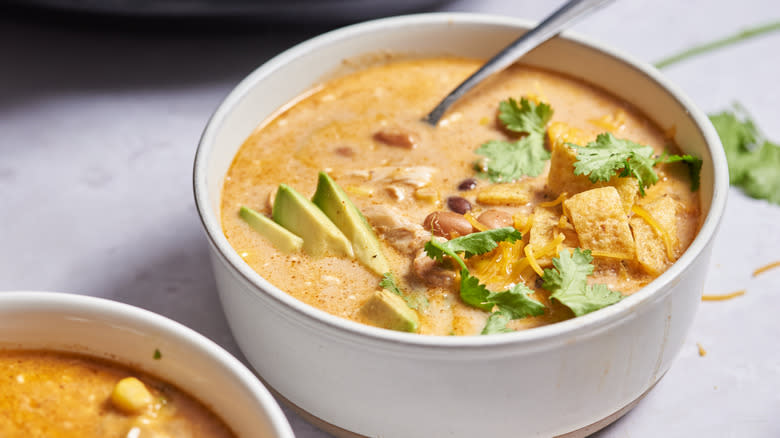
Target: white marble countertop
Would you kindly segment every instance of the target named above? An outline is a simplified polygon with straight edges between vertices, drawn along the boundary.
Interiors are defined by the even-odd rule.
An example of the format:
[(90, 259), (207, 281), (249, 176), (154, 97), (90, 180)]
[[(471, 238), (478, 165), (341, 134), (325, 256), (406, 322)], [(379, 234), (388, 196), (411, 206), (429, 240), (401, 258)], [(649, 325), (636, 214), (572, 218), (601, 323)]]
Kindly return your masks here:
[[(221, 311), (207, 257), (207, 243), (195, 211), (191, 187), (191, 172), (195, 146), (207, 119), (225, 94), (246, 74), (274, 54), (323, 30), (247, 22), (222, 26), (146, 27), (142, 22), (99, 24), (65, 15), (48, 18), (0, 12), (0, 242), (0, 290), (51, 290), (106, 297), (152, 310), (192, 327), (241, 357)], [(706, 293), (726, 293), (746, 288), (747, 294), (731, 301), (703, 303), (681, 353), (664, 379), (630, 414), (597, 435), (601, 437), (711, 436), (716, 437), (780, 437), (780, 316), (780, 269), (752, 279), (753, 269), (780, 258), (780, 207), (747, 198), (739, 191), (732, 189), (719, 240), (715, 247)], [(687, 46), (780, 18), (780, 4), (775, 0), (712, 1), (621, 0), (574, 29), (650, 62)], [(780, 32), (665, 69), (665, 73), (706, 112), (721, 110), (737, 100), (750, 110), (769, 139), (780, 140), (780, 55)], [(547, 2), (497, 0), (448, 2), (439, 9), (496, 13), (538, 20), (553, 7)], [(328, 436), (286, 410), (299, 438), (322, 438)], [(709, 352), (704, 358), (698, 355), (697, 342)]]

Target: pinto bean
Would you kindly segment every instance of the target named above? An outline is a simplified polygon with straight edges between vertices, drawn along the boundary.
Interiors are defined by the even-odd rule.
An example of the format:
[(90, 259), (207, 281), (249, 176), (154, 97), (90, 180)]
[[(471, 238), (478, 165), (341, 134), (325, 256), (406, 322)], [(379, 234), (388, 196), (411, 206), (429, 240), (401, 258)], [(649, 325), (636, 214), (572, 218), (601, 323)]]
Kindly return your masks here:
[(431, 231), (434, 235), (450, 239), (455, 237), (467, 235), (473, 232), (473, 227), (464, 216), (453, 212), (443, 211), (438, 211), (430, 214), (426, 217), (423, 223), (423, 227), (427, 230)]
[(417, 143), (414, 135), (410, 133), (397, 128), (385, 128), (376, 132), (373, 136), (375, 140), (390, 146), (398, 147), (406, 149), (413, 149)]
[(355, 151), (350, 147), (346, 146), (341, 146), (343, 147), (338, 147), (333, 151), (337, 154), (344, 157), (350, 158), (354, 156), (355, 155)]
[(472, 209), (472, 206), (470, 202), (464, 198), (457, 196), (451, 196), (447, 198), (447, 205), (450, 210), (459, 214), (464, 214)]
[(491, 229), (513, 226), (513, 222), (512, 215), (506, 211), (494, 209), (489, 209), (480, 214), (477, 221)]

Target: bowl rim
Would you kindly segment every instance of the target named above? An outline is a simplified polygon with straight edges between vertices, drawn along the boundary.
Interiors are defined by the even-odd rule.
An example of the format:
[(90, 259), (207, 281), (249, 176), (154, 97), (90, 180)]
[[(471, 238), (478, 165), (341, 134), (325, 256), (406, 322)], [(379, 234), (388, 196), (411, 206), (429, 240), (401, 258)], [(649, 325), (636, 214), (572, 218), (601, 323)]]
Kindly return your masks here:
[(434, 24), (454, 24), (515, 27), (519, 30), (529, 29), (536, 23), (524, 19), (477, 13), (445, 12), (414, 14), (378, 19), (355, 24), (330, 31), (300, 43), (280, 53), (262, 64), (241, 81), (220, 104), (207, 123), (196, 150), (193, 172), (193, 188), (196, 206), (200, 219), (210, 243), (232, 270), (254, 289), (314, 323), (322, 324), (351, 339), (400, 345), (451, 350), (476, 350), (500, 346), (513, 347), (520, 345), (528, 346), (540, 343), (566, 342), (622, 320), (653, 300), (700, 256), (714, 236), (724, 212), (728, 191), (728, 170), (725, 155), (719, 138), (708, 118), (684, 93), (663, 76), (655, 67), (618, 50), (574, 32), (567, 31), (557, 36), (608, 56), (628, 66), (655, 83), (684, 108), (704, 139), (712, 160), (713, 172), (713, 194), (709, 210), (694, 240), (680, 258), (666, 271), (638, 291), (615, 304), (585, 315), (549, 325), (492, 336), (430, 336), (400, 332), (370, 326), (335, 316), (300, 301), (268, 282), (243, 261), (224, 236), (216, 213), (210, 209), (206, 179), (208, 159), (218, 128), (240, 101), (267, 76), (288, 63), (313, 51), (320, 47), (365, 33), (375, 34), (387, 29)]
[[(294, 438), (293, 431), (281, 408), (269, 391), (249, 369), (225, 349), (203, 335), (184, 325), (162, 315), (128, 304), (100, 297), (60, 292), (15, 290), (0, 292), (0, 313), (40, 311), (61, 313), (74, 312), (97, 314), (109, 321), (119, 322), (134, 327), (142, 327), (179, 343), (185, 343), (203, 357), (216, 363), (233, 375), (243, 387), (247, 388), (251, 394), (260, 404), (267, 414), (269, 423), (278, 438)], [(89, 351), (89, 343), (84, 343), (88, 350), (76, 352), (88, 356), (95, 355), (98, 351)], [(115, 363), (117, 359), (109, 359)]]

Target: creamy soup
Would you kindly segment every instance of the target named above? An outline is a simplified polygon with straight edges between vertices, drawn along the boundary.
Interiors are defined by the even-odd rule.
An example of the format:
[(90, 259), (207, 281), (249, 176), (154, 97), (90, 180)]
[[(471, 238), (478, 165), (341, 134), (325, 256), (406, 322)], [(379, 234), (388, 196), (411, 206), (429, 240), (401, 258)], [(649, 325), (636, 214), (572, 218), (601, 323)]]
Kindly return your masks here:
[(67, 437), (178, 438), (201, 437), (226, 438), (235, 436), (217, 417), (201, 404), (174, 386), (147, 375), (110, 362), (73, 354), (36, 351), (5, 351), (0, 353), (0, 438), (43, 437), (52, 438)]
[[(232, 246), (251, 267), (270, 282), (300, 300), (331, 314), (376, 326), (436, 335), (467, 335), (524, 329), (561, 321), (611, 304), (641, 288), (671, 265), (687, 248), (700, 226), (700, 202), (692, 180), (696, 163), (657, 159), (663, 152), (678, 152), (669, 135), (628, 104), (579, 80), (518, 64), (497, 75), (457, 103), (435, 129), (420, 120), (448, 92), (482, 64), (479, 60), (456, 58), (391, 60), (327, 81), (260, 125), (241, 147), (225, 179), (221, 210), (222, 228)], [(295, 191), (309, 200), (323, 181), (317, 172), (325, 172), (365, 217), (372, 233), (378, 235), (379, 247), (371, 257), (387, 260), (386, 264), (363, 258), (353, 236), (351, 249), (329, 233), (309, 235), (311, 226), (295, 222), (307, 214), (286, 209)], [(477, 254), (463, 250), (461, 242), (480, 233), (494, 242)], [(271, 218), (303, 239), (297, 240), (266, 233)], [(393, 297), (377, 295), (383, 288), (402, 298), (407, 307), (399, 311)], [(253, 221), (238, 213), (245, 206), (263, 218)], [(437, 258), (430, 242), (453, 251)], [(391, 272), (395, 284), (381, 281), (384, 268)], [(502, 230), (501, 234), (485, 235), (488, 230)]]

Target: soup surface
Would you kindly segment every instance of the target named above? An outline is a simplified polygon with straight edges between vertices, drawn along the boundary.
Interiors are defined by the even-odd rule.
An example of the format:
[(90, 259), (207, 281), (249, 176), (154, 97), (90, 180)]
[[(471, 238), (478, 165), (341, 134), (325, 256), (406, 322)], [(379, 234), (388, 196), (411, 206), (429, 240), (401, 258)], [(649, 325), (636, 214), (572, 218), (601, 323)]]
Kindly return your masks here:
[[(399, 329), (425, 334), (464, 335), (523, 329), (552, 323), (600, 308), (640, 289), (672, 264), (690, 244), (700, 225), (700, 202), (687, 164), (654, 162), (663, 151), (677, 151), (669, 136), (628, 104), (578, 80), (517, 64), (492, 78), (455, 105), (435, 129), (419, 120), (448, 92), (482, 64), (480, 60), (453, 58), (390, 60), (323, 83), (262, 124), (241, 147), (225, 179), (221, 212), (223, 231), (240, 256), (262, 276), (296, 298), (332, 314), (368, 324), (394, 328), (366, 308), (386, 305), (375, 301), (381, 275), (353, 257), (329, 253), (313, 256), (310, 251), (282, 251), (239, 217), (242, 205), (270, 217), (280, 182), (309, 198), (315, 191), (319, 171), (327, 172), (368, 220), (392, 272), (398, 291), (415, 314), (415, 323)], [(597, 135), (609, 133), (616, 139), (628, 139), (647, 152), (658, 182), (644, 185), (629, 171), (642, 160), (636, 154), (614, 166), (613, 173), (593, 183), (595, 173), (575, 175), (575, 162), (579, 149), (598, 150)], [(523, 235), (495, 239), (498, 247), (478, 255), (456, 251), (464, 265), (453, 257), (433, 258), (424, 246), (507, 226)], [(587, 301), (583, 307), (564, 298), (566, 288), (549, 282), (556, 275), (567, 277), (561, 264), (572, 260), (593, 273), (579, 275), (567, 284), (578, 284)], [(538, 119), (535, 129), (522, 126), (526, 116)], [(481, 292), (463, 281), (469, 277), (485, 288)], [(526, 166), (520, 173), (511, 169), (516, 161)], [(506, 289), (512, 294), (486, 296)], [(506, 164), (501, 156), (515, 154)]]
[[(217, 417), (201, 404), (174, 386), (149, 376), (106, 361), (73, 354), (37, 351), (1, 351), (0, 359), (0, 438), (37, 437), (57, 438), (62, 437), (182, 438), (209, 437), (219, 438), (235, 436)], [(129, 394), (115, 395), (117, 383), (132, 376)], [(139, 391), (138, 381), (148, 392)]]

